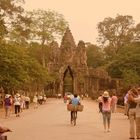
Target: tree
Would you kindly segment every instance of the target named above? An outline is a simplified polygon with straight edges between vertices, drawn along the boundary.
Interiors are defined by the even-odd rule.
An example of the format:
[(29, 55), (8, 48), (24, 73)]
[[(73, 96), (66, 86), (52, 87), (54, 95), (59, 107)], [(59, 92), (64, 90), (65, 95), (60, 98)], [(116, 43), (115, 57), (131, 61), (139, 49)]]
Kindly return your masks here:
[(28, 81), (28, 75), (25, 69), (26, 64), (27, 66), (27, 61), (25, 59), (26, 57), (25, 52), (23, 48), (12, 45), (4, 44), (2, 46), (1, 44), (0, 55), (0, 84), (4, 89), (9, 90), (7, 89), (17, 88), (21, 87), (22, 83), (24, 83), (27, 79)]
[(48, 44), (56, 39), (61, 38), (63, 34), (66, 29), (66, 28), (68, 25), (68, 24), (62, 15), (54, 11), (49, 11), (51, 10), (46, 11), (42, 10), (32, 10), (34, 11), (27, 12), (27, 16), (31, 17), (32, 21), (31, 28), (32, 32), (31, 37), (33, 42), (34, 41), (36, 40), (40, 42), (40, 44), (45, 45), (43, 44)]
[(106, 18), (101, 22), (99, 22), (98, 27), (99, 37), (98, 39), (99, 43), (105, 47), (106, 47), (105, 50), (106, 54), (112, 59), (113, 56), (116, 55), (121, 47), (128, 44), (133, 40), (134, 40), (134, 22), (133, 17), (128, 15), (124, 16), (120, 15), (117, 15), (116, 18), (112, 18), (110, 17)]
[[(140, 43), (132, 43), (126, 46), (123, 46), (119, 51), (115, 58), (108, 64), (107, 69), (109, 73), (112, 77), (126, 79), (124, 78), (129, 76), (126, 76), (130, 73), (134, 73), (135, 77), (139, 76), (140, 78), (140, 52), (139, 54), (140, 50)], [(137, 77), (136, 79), (138, 79)], [(127, 72), (128, 71), (130, 72)]]
[(60, 14), (54, 11), (49, 11), (51, 10), (46, 11), (42, 10), (36, 10), (28, 12), (27, 11), (27, 16), (31, 17), (32, 23), (30, 27), (31, 31), (30, 37), (33, 42), (35, 41), (40, 43), (42, 46), (41, 45), (42, 51), (41, 53), (42, 57), (42, 63), (43, 67), (46, 67), (45, 54), (44, 55), (45, 50), (45, 46), (43, 45), (48, 45), (53, 41), (58, 39), (61, 38), (64, 32), (65, 31), (68, 24), (65, 20), (63, 16), (63, 15)]
[(0, 3), (0, 38), (1, 40), (4, 39), (5, 35), (9, 32), (8, 31), (11, 27), (12, 22), (14, 22), (14, 21), (17, 17), (17, 16), (23, 12), (23, 8), (20, 6), (23, 4), (24, 0), (1, 0)]
[(86, 43), (87, 58), (87, 64), (90, 68), (90, 66), (94, 68), (96, 68), (103, 65), (104, 63), (104, 55), (101, 49), (102, 48), (100, 48), (97, 46), (90, 43)]

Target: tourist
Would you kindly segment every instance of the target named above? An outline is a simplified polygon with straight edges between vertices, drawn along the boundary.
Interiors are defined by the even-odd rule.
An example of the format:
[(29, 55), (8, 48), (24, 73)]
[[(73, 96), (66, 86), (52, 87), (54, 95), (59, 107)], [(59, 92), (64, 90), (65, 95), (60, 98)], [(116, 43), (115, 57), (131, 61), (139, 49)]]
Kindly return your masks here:
[(124, 97), (124, 115), (128, 115), (126, 116), (130, 115), (128, 114), (129, 110), (128, 97), (129, 93), (128, 95), (128, 91)]
[(38, 108), (38, 97), (35, 95), (33, 98), (34, 109)]
[(23, 94), (21, 97), (21, 106), (20, 107), (22, 113), (23, 109), (25, 109), (25, 96)]
[(106, 91), (105, 91), (102, 96), (102, 112), (103, 118), (104, 132), (110, 132), (110, 127), (111, 113), (111, 99), (108, 92)]
[(102, 113), (102, 96), (101, 93), (97, 100), (98, 101), (99, 113)]
[(14, 101), (15, 111), (16, 117), (19, 117), (20, 115), (20, 109), (21, 101), (20, 94), (17, 93), (15, 96)]
[[(80, 104), (80, 100), (76, 97), (78, 97), (77, 94), (74, 94), (74, 98), (71, 99), (69, 103), (70, 104), (74, 105), (75, 106)], [(72, 117), (73, 111), (71, 111), (71, 125), (73, 120)], [(76, 118), (77, 116), (77, 110), (76, 112)]]
[(44, 96), (40, 95), (38, 97), (38, 103), (41, 105), (43, 101), (43, 97)]
[(66, 102), (67, 104), (67, 95), (64, 95), (63, 99), (65, 104)]
[[(129, 112), (130, 128), (130, 139), (135, 139), (135, 134), (138, 136), (136, 137), (140, 139), (140, 110), (139, 103), (137, 106), (137, 104), (134, 100), (135, 97), (137, 102), (138, 94), (138, 93), (136, 89), (131, 89), (130, 91), (129, 89), (128, 96)], [(135, 126), (136, 128), (136, 133), (135, 130)]]
[(112, 113), (115, 113), (116, 111), (117, 106), (118, 98), (116, 95), (116, 93), (113, 93), (113, 96), (111, 98), (111, 109)]
[(29, 96), (25, 96), (25, 108), (28, 109), (29, 109), (30, 101), (30, 97)]
[(4, 102), (5, 114), (5, 118), (9, 117), (10, 115), (10, 110), (12, 103), (11, 105), (10, 95), (6, 94), (5, 97)]

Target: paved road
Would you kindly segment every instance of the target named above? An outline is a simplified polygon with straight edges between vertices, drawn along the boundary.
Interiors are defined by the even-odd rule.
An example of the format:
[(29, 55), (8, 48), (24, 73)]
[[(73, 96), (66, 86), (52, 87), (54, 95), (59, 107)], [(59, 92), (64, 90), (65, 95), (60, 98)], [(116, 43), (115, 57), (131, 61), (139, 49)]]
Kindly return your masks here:
[(31, 110), (23, 112), (23, 113), (20, 118), (17, 118), (13, 116), (11, 119), (0, 119), (0, 123), (5, 126), (8, 126), (13, 129), (13, 133), (7, 133), (8, 135), (8, 140), (75, 140), (128, 140), (129, 135), (129, 122), (127, 118), (122, 114), (120, 113), (116, 113), (112, 115), (112, 123), (111, 132), (109, 133), (104, 133), (101, 114), (98, 113), (98, 108), (97, 103), (94, 102), (90, 100), (84, 100), (83, 103), (85, 107), (83, 112), (78, 113), (78, 117), (77, 124), (76, 126), (72, 126), (70, 123), (70, 113), (66, 110), (66, 106), (61, 99), (48, 99), (47, 103), (46, 104), (41, 106), (36, 110), (31, 109)]

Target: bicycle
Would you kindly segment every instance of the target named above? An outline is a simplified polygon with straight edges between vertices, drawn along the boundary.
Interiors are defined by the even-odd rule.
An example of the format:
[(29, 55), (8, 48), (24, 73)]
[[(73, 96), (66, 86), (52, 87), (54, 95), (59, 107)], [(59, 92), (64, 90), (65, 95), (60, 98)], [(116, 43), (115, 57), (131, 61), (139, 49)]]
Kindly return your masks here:
[(75, 127), (76, 124), (77, 114), (77, 106), (75, 106), (73, 111), (71, 111), (71, 125), (72, 123)]

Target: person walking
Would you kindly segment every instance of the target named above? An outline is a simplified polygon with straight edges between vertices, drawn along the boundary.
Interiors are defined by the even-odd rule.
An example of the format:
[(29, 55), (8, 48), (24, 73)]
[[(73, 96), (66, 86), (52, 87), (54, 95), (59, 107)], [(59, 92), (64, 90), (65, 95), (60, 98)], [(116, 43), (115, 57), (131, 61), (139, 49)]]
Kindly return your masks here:
[(104, 132), (110, 132), (111, 131), (110, 128), (111, 114), (111, 99), (109, 95), (108, 91), (104, 91), (103, 95), (102, 96), (102, 112), (103, 118)]
[(34, 109), (37, 109), (38, 107), (38, 97), (35, 95), (33, 98)]
[(21, 101), (20, 94), (17, 93), (15, 96), (14, 101), (15, 111), (16, 117), (19, 117), (20, 115), (20, 109)]
[(129, 110), (128, 97), (129, 93), (128, 95), (128, 92), (127, 92), (124, 97), (124, 115), (128, 115), (126, 116), (130, 115), (128, 114)]
[(101, 93), (97, 100), (98, 101), (99, 113), (102, 113), (102, 96)]
[(116, 93), (113, 93), (113, 96), (111, 98), (111, 109), (112, 113), (115, 113), (117, 108), (118, 96), (117, 98)]
[[(129, 112), (130, 128), (130, 139), (135, 139), (135, 134), (138, 140), (139, 138), (140, 140), (140, 98), (138, 94), (138, 91), (135, 89), (131, 89), (129, 92), (128, 100), (129, 106)], [(136, 127), (136, 131), (135, 129)]]
[(28, 109), (29, 109), (30, 103), (30, 97), (29, 96), (25, 96), (25, 108)]
[(10, 99), (10, 95), (6, 94), (5, 96), (4, 103), (5, 114), (5, 118), (8, 118), (10, 115), (10, 109), (12, 104)]

